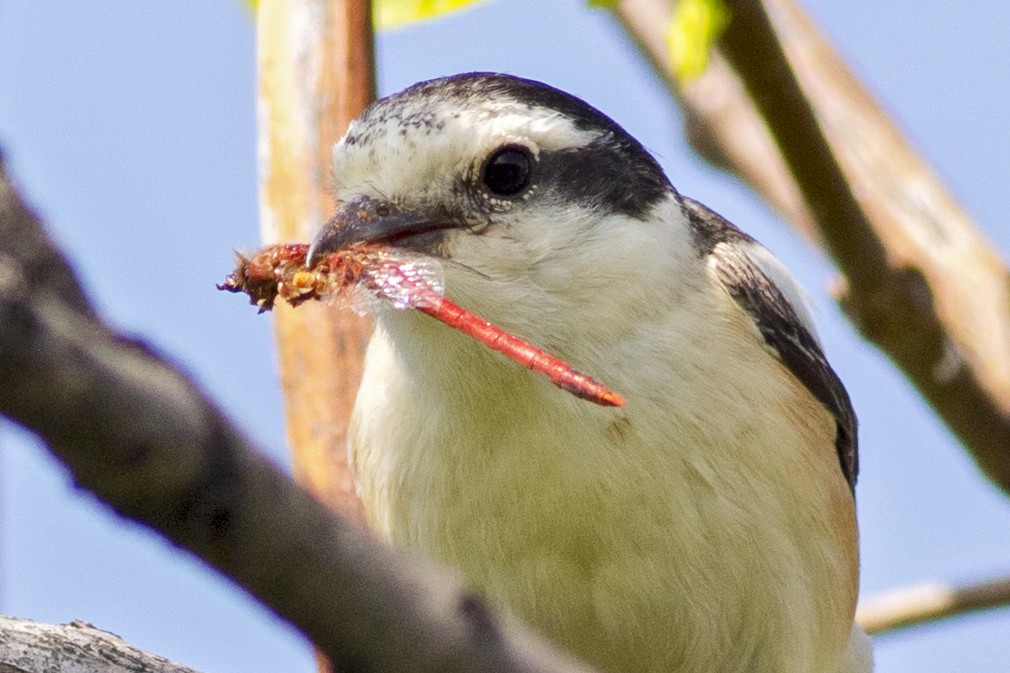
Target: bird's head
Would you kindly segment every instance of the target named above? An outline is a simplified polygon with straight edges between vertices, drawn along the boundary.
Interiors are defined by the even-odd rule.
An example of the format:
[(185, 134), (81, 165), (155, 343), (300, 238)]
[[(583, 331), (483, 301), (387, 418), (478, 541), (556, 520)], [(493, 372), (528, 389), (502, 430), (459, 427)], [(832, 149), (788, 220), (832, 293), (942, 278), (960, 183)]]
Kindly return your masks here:
[(448, 296), (489, 319), (529, 334), (535, 324), (555, 335), (596, 301), (613, 301), (606, 293), (618, 290), (624, 301), (634, 301), (635, 276), (660, 253), (669, 260), (688, 245), (686, 227), (672, 212), (680, 212), (676, 193), (653, 156), (615, 122), (577, 97), (537, 82), (500, 74), (474, 73), (423, 82), (372, 104), (332, 150), (338, 212), (317, 235), (309, 260), (354, 242), (378, 242), (442, 259)]

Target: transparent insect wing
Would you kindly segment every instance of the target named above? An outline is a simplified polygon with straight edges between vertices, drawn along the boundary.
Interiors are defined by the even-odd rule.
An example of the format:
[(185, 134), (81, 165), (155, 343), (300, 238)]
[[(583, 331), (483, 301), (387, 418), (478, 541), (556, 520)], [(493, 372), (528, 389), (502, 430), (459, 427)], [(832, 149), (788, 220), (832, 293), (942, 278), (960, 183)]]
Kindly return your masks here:
[(370, 292), (360, 294), (372, 294), (382, 299), (396, 310), (419, 307), (431, 302), (433, 296), (441, 296), (444, 290), (444, 271), (440, 262), (435, 258), (404, 252), (383, 252), (378, 258), (367, 264), (361, 281)]

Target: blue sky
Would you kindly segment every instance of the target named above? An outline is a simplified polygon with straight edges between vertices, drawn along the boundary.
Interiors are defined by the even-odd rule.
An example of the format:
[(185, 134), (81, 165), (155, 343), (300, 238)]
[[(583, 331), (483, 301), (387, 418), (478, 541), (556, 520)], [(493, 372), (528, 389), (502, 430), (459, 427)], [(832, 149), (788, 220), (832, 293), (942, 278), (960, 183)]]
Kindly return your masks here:
[[(237, 0), (180, 0), (175, 3), (8, 1), (0, 5), (0, 139), (16, 177), (76, 266), (99, 307), (119, 327), (144, 336), (188, 370), (279, 463), (287, 462), (270, 319), (212, 287), (230, 267), (233, 249), (257, 247), (254, 23)], [(680, 191), (710, 204), (768, 245), (810, 290), (828, 353), (851, 393), (861, 420), (862, 472), (858, 494), (863, 543), (863, 594), (930, 579), (965, 580), (1010, 572), (1010, 502), (981, 479), (971, 462), (886, 359), (854, 337), (825, 290), (834, 276), (831, 266), (740, 185), (693, 157), (681, 133), (679, 112), (607, 15), (585, 9), (581, 1), (501, 0), (447, 19), (382, 35), (378, 40), (380, 92), (388, 94), (418, 80), (467, 70), (501, 70), (546, 81), (583, 97), (615, 118), (656, 153)], [(47, 621), (87, 620), (145, 648), (210, 673), (312, 671), (312, 658), (301, 638), (210, 571), (146, 531), (119, 519), (72, 484), (69, 477), (29, 435), (0, 421), (0, 612)], [(1005, 198), (1010, 165), (1010, 2), (983, 0), (968, 8), (951, 3), (810, 0), (808, 7), (868, 85), (888, 107), (1005, 257), (1010, 247)], [(884, 673), (961, 670), (985, 673), (1006, 671), (1010, 610), (933, 626), (877, 642), (878, 670)]]

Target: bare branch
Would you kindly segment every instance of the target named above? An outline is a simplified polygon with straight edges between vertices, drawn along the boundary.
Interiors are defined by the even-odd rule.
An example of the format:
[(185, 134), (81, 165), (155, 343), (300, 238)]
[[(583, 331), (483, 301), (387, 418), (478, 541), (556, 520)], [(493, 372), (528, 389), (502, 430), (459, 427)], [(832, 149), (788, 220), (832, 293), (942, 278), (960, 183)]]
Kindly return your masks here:
[[(260, 129), (261, 217), (262, 237), (265, 243), (309, 241), (333, 209), (330, 160), (330, 149), (375, 94), (370, 5), (368, 0), (260, 0), (257, 12)], [(363, 353), (371, 332), (371, 322), (348, 311), (322, 305), (310, 305), (296, 312), (284, 305), (274, 315), (287, 420), (287, 432), (297, 478), (337, 511), (361, 523), (363, 516), (346, 462), (346, 428), (361, 375)]]
[[(36, 280), (54, 275), (74, 278), (11, 187), (0, 160), (0, 241), (10, 241), (18, 227), (34, 236), (35, 246), (3, 250), (0, 260), (0, 412), (37, 433), (72, 472), (77, 484), (95, 493), (119, 513), (148, 526), (227, 575), (308, 636), (329, 657), (346, 671), (586, 671), (514, 622), (502, 623), (455, 580), (386, 549), (356, 526), (334, 516), (327, 507), (294, 484), (251, 445), (193, 383), (143, 342), (117, 333), (69, 300), (84, 295), (61, 282), (54, 289)], [(46, 269), (30, 266), (36, 259), (49, 259)]]
[[(94, 318), (94, 311), (63, 256), (56, 248), (49, 236), (39, 225), (35, 215), (22, 202), (14, 185), (4, 172), (0, 181), (0, 212), (3, 216), (2, 227), (3, 238), (0, 250), (0, 289), (16, 280), (3, 275), (6, 263), (16, 263), (20, 276), (17, 280), (31, 287), (34, 291), (51, 293), (57, 297), (69, 308), (76, 311), (84, 318)], [(2, 153), (0, 155), (0, 171), (4, 170)]]
[(0, 616), (0, 673), (25, 673), (41, 671), (48, 673), (146, 673), (197, 673), (194, 670), (153, 654), (137, 649), (115, 635), (79, 621), (64, 625), (46, 624), (23, 619)]
[(1010, 578), (1000, 578), (968, 585), (956, 586), (940, 583), (928, 583), (897, 590), (862, 601), (857, 610), (856, 620), (869, 635), (877, 635), (983, 610), (1010, 606)]
[[(966, 446), (988, 477), (1010, 493), (1010, 344), (1010, 277), (1004, 264), (941, 183), (792, 0), (736, 0), (728, 3), (734, 15), (713, 66), (700, 80), (674, 89), (685, 109), (692, 136), (705, 155), (745, 179), (792, 222), (809, 233), (811, 224), (845, 276), (847, 285), (841, 304), (862, 333), (891, 357)], [(671, 14), (667, 0), (621, 0), (617, 16), (673, 88), (662, 31)]]

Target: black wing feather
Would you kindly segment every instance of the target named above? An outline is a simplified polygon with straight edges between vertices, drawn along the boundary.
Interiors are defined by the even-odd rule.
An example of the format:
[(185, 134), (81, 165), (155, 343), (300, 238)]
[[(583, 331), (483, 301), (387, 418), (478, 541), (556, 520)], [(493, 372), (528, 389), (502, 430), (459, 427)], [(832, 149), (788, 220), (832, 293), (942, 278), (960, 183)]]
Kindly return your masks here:
[(736, 302), (750, 315), (766, 343), (792, 373), (835, 417), (837, 429), (835, 444), (842, 472), (854, 492), (858, 468), (857, 420), (848, 395), (842, 383), (827, 361), (818, 343), (783, 292), (745, 252), (742, 246), (755, 241), (716, 213), (694, 200), (683, 197), (683, 207), (689, 219), (695, 241), (703, 254), (715, 260), (715, 270), (719, 279)]

